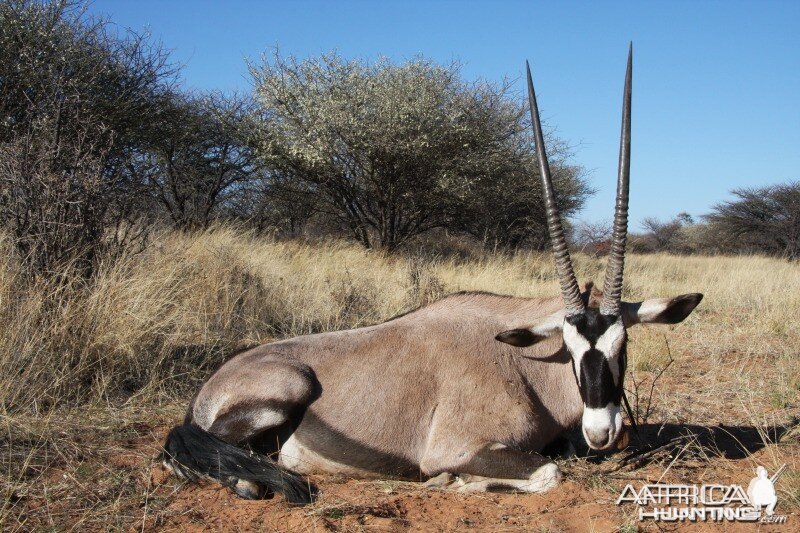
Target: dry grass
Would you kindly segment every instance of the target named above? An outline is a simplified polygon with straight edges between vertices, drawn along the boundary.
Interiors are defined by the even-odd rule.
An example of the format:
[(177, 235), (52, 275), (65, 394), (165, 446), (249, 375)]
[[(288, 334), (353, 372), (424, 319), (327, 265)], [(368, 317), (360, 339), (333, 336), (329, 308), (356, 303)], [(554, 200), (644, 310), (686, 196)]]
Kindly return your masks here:
[[(56, 526), (63, 523), (57, 510), (35, 511), (23, 503), (37, 490), (82, 494), (71, 509), (83, 510), (84, 518), (124, 508), (140, 517), (142, 500), (155, 512), (146, 489), (131, 490), (131, 479), (80, 472), (81, 466), (102, 455), (99, 445), (124, 441), (125, 432), (145, 422), (152, 425), (173, 420), (191, 392), (233, 350), (273, 338), (375, 323), (456, 290), (483, 290), (521, 296), (551, 296), (558, 293), (550, 255), (519, 254), (514, 257), (473, 252), (470, 257), (389, 256), (341, 242), (312, 243), (276, 242), (225, 227), (193, 236), (162, 233), (144, 253), (102, 266), (96, 283), (57, 285), (53, 281), (24, 282), (7, 241), (0, 238), (0, 411), (5, 429), (0, 437), (4, 506), (0, 508), (0, 525), (25, 528), (26, 519)], [(667, 361), (667, 345), (675, 361), (655, 389), (651, 418), (665, 423), (746, 424), (757, 428), (788, 421), (800, 406), (800, 333), (795, 318), (800, 312), (800, 265), (762, 257), (678, 257), (669, 255), (631, 256), (626, 266), (626, 299), (702, 292), (707, 296), (699, 308), (683, 325), (632, 330), (631, 369), (646, 384)], [(602, 261), (588, 256), (576, 257), (578, 275), (581, 280), (602, 280)], [(787, 495), (800, 504), (797, 474), (786, 474)], [(53, 480), (54, 473), (73, 478), (72, 493)], [(787, 460), (766, 435), (775, 464)], [(96, 438), (85, 438), (88, 428)]]

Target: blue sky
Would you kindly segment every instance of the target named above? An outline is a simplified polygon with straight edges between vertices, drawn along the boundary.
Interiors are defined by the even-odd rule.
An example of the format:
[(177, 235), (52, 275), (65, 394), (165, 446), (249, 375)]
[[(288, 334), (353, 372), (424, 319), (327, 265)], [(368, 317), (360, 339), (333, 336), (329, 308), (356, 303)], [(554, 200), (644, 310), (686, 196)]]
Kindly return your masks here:
[(764, 185), (800, 177), (800, 1), (650, 2), (375, 1), (323, 2), (95, 0), (91, 12), (108, 15), (119, 27), (152, 31), (184, 66), (183, 77), (186, 87), (199, 89), (250, 90), (244, 58), (255, 58), (277, 44), (283, 53), (304, 57), (335, 49), (343, 56), (373, 59), (381, 54), (399, 61), (421, 53), (443, 63), (455, 59), (463, 63), (465, 77), (498, 80), (506, 76), (515, 78), (521, 95), (525, 59), (531, 60), (542, 118), (576, 148), (575, 162), (587, 168), (592, 186), (599, 190), (578, 218), (593, 220), (611, 219), (616, 171), (622, 87), (628, 40), (634, 42), (634, 70), (631, 214), (634, 230), (645, 216), (670, 217), (684, 210), (693, 215), (705, 214), (714, 203), (727, 198), (731, 188)]

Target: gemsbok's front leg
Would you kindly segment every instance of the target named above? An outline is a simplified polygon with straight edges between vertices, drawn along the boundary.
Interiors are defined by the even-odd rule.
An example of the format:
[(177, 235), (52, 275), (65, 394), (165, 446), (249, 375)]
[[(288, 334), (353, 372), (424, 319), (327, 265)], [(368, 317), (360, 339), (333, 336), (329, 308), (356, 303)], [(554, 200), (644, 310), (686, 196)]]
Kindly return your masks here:
[(456, 473), (459, 479), (447, 487), (464, 492), (515, 491), (533, 493), (545, 492), (557, 486), (562, 477), (561, 473), (556, 464), (547, 458), (535, 453), (528, 453), (513, 449), (499, 443), (495, 443), (481, 448), (469, 457), (464, 457), (460, 460), (454, 461), (451, 468), (444, 468), (443, 471)]
[(509, 448), (502, 444), (493, 444), (481, 450), (463, 467), (459, 471), (459, 478), (463, 484), (457, 489), (462, 492), (517, 491), (531, 493), (545, 492), (557, 486), (562, 477), (561, 473), (556, 464), (547, 458), (535, 453), (528, 453)]

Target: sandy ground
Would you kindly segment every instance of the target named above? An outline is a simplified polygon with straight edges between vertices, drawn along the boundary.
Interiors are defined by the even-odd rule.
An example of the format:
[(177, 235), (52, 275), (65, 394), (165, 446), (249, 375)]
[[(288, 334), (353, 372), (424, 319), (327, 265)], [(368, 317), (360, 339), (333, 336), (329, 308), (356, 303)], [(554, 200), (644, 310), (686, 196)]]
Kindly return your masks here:
[[(785, 502), (777, 507), (780, 514), (788, 514), (787, 525), (697, 523), (680, 525), (637, 521), (634, 505), (616, 506), (615, 501), (624, 485), (632, 482), (637, 488), (647, 481), (739, 483), (746, 488), (755, 464), (774, 464), (774, 446), (764, 446), (762, 434), (754, 428), (737, 426), (651, 425), (640, 429), (649, 446), (637, 446), (635, 437), (630, 448), (608, 455), (559, 460), (566, 480), (554, 490), (540, 495), (490, 493), (468, 495), (425, 488), (419, 483), (391, 480), (369, 481), (323, 476), (312, 478), (321, 491), (317, 502), (305, 507), (289, 505), (279, 496), (258, 502), (238, 499), (231, 491), (211, 482), (196, 485), (179, 482), (154, 460), (155, 453), (169, 426), (140, 423), (126, 427), (127, 438), (108, 457), (102, 454), (86, 462), (89, 472), (85, 480), (75, 479), (75, 474), (54, 470), (50, 475), (51, 494), (60, 488), (56, 481), (64, 477), (63, 498), (28, 497), (27, 506), (30, 520), (24, 529), (163, 531), (437, 531), (465, 530), (486, 531), (718, 531), (797, 531), (800, 513)], [(130, 490), (129, 497), (120, 497), (118, 505), (87, 513), (79, 513), (80, 504), (71, 495), (78, 489), (103, 492), (108, 475), (94, 479), (92, 470), (117, 472)], [(796, 452), (799, 444), (779, 427), (768, 438), (792, 442), (780, 445)], [(797, 457), (784, 449), (781, 457)], [(800, 464), (790, 464), (789, 468), (796, 472)], [(659, 450), (653, 443), (668, 443)]]

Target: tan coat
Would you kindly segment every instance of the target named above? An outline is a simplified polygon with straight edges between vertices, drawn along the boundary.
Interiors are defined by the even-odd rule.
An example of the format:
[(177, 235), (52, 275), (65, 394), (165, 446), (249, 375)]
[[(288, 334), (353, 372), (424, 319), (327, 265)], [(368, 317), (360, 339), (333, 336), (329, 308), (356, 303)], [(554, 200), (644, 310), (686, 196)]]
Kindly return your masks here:
[(583, 409), (570, 358), (557, 334), (529, 348), (517, 348), (494, 340), (499, 332), (527, 326), (563, 307), (560, 298), (534, 299), (507, 297), (484, 293), (460, 293), (376, 326), (298, 337), (257, 347), (230, 360), (203, 386), (192, 408), (195, 422), (213, 433), (214, 423), (227, 412), (241, 411), (242, 405), (259, 412), (250, 417), (253, 426), (281, 423), (289, 417), (286, 406), (309, 405), (290, 442), (293, 458), (282, 453), (281, 462), (299, 472), (332, 471), (363, 475), (370, 473), (413, 477), (458, 470), (459, 462), (472, 457), (482, 448), (499, 444), (522, 451), (538, 451), (565, 430), (579, 424)]

